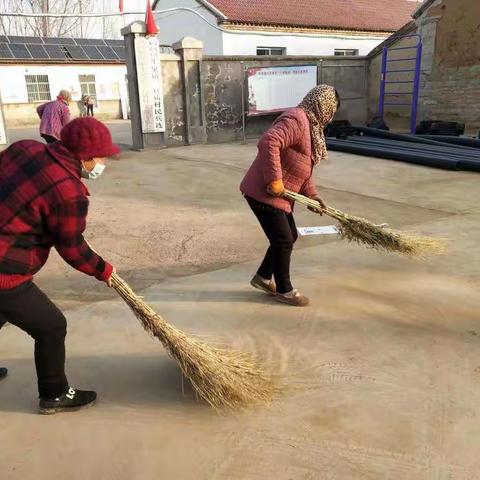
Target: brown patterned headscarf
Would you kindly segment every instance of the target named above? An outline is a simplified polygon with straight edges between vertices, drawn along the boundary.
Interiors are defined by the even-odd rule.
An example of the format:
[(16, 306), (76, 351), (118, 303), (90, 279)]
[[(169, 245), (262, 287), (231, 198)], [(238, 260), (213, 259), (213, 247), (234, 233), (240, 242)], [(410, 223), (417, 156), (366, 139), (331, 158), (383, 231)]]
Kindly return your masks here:
[(306, 95), (304, 99), (299, 105), (305, 112), (309, 120), (310, 124), (312, 147), (312, 158), (315, 165), (321, 161), (327, 158), (327, 151), (324, 133), (324, 129), (331, 120), (337, 109), (337, 100), (334, 87), (327, 85), (320, 85), (315, 87)]

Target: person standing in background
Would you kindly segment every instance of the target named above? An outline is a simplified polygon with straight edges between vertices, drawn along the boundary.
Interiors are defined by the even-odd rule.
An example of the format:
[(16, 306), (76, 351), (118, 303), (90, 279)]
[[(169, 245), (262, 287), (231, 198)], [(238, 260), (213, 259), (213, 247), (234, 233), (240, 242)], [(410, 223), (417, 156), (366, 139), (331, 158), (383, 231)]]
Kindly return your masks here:
[(94, 114), (93, 109), (95, 101), (93, 97), (89, 95), (88, 94), (85, 98), (86, 115), (88, 116), (92, 116), (93, 118)]
[(37, 113), (41, 119), (40, 126), (40, 136), (48, 143), (52, 143), (58, 141), (60, 138), (60, 133), (62, 129), (70, 120), (70, 114), (69, 105), (71, 101), (71, 95), (69, 91), (65, 90), (61, 90), (58, 95), (56, 100), (40, 105), (37, 109)]

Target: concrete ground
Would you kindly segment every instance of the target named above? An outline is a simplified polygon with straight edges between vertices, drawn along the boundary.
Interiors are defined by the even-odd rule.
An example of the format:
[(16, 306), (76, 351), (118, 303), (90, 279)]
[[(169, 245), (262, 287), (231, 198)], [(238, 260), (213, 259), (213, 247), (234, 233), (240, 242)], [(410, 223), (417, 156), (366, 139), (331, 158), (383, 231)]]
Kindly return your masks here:
[[(114, 141), (119, 144), (124, 148), (127, 149), (132, 142), (131, 134), (130, 121), (118, 120), (113, 120), (106, 123), (110, 128)], [(43, 141), (39, 136), (39, 132), (38, 125), (34, 126), (21, 128), (10, 128), (7, 132), (7, 139), (10, 144), (23, 139), (34, 139)]]
[[(183, 330), (222, 339), (241, 349), (261, 352), (277, 366), (284, 380), (284, 394), (268, 408), (219, 415), (195, 401), (188, 387), (183, 393), (180, 373), (158, 343), (147, 336), (115, 292), (67, 268), (55, 254), (37, 281), (65, 311), (69, 320), (68, 373), (73, 386), (97, 388), (100, 402), (95, 408), (74, 414), (45, 417), (36, 415), (35, 382), (31, 339), (9, 325), (0, 332), (0, 363), (10, 368), (10, 377), (0, 384), (0, 479), (23, 480), (50, 478), (131, 480), (170, 479), (257, 479), (414, 480), (480, 479), (480, 465), (477, 443), (480, 432), (479, 286), (480, 194), (477, 174), (450, 172), (334, 152), (316, 173), (318, 187), (329, 204), (380, 223), (450, 239), (448, 255), (422, 262), (379, 253), (329, 237), (300, 238), (293, 261), (294, 284), (312, 298), (313, 306), (303, 310), (286, 307), (251, 289), (248, 282), (267, 246), (263, 235), (238, 192), (238, 183), (255, 154), (255, 144), (189, 147), (145, 153), (124, 152), (120, 161), (110, 162), (103, 178), (90, 184), (92, 193), (88, 241), (168, 320)], [(331, 219), (318, 217), (298, 206), (296, 217), (299, 226), (332, 224)]]

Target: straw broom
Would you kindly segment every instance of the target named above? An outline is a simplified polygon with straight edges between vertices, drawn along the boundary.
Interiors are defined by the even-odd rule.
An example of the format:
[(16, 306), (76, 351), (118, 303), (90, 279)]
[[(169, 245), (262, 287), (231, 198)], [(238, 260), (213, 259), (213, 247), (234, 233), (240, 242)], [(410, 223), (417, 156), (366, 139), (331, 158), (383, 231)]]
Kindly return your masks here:
[(274, 392), (274, 384), (271, 377), (266, 373), (254, 356), (241, 352), (209, 346), (198, 339), (187, 335), (168, 323), (131, 290), (126, 282), (114, 273), (111, 278), (113, 287), (132, 310), (146, 331), (159, 340), (173, 359), (177, 362), (185, 378), (189, 380), (198, 396), (215, 408), (227, 407), (232, 409), (244, 407), (253, 404), (267, 403), (271, 398)]
[(418, 236), (398, 231), (375, 224), (363, 218), (349, 215), (329, 206), (323, 209), (319, 206), (318, 202), (300, 194), (285, 190), (284, 197), (290, 200), (296, 201), (311, 208), (318, 213), (324, 213), (338, 221), (340, 225), (338, 227), (340, 235), (344, 239), (368, 246), (377, 250), (383, 250), (389, 252), (394, 252), (409, 256), (425, 257), (430, 255), (442, 253), (445, 248), (444, 242), (434, 238)]

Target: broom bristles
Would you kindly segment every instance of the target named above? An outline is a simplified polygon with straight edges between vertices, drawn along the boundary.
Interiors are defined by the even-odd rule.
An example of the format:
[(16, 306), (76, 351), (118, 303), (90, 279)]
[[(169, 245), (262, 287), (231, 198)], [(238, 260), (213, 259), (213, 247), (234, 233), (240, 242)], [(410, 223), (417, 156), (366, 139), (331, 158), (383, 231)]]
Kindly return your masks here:
[(259, 360), (252, 355), (233, 350), (229, 350), (210, 346), (198, 339), (187, 335), (168, 323), (131, 290), (128, 284), (116, 274), (112, 274), (112, 286), (130, 307), (147, 332), (159, 339), (169, 354), (178, 364), (185, 378), (189, 380), (198, 396), (215, 408), (227, 407), (232, 408), (241, 408), (253, 404), (265, 403), (271, 400), (275, 390), (273, 380), (260, 365)]
[(347, 214), (329, 206), (324, 209), (320, 209), (318, 202), (302, 195), (286, 190), (284, 194), (285, 198), (295, 201), (310, 207), (320, 213), (324, 213), (335, 219), (339, 222), (339, 232), (342, 238), (379, 250), (399, 253), (408, 256), (426, 257), (435, 254), (439, 254), (445, 252), (445, 245), (443, 241), (429, 237), (419, 236), (398, 231), (375, 224), (363, 218)]

